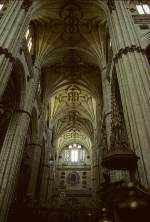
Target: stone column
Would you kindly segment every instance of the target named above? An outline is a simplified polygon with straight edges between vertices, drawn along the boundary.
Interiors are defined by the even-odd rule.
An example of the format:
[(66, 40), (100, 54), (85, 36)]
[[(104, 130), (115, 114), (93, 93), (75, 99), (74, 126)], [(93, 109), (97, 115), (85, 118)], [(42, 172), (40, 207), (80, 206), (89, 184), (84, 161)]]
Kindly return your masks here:
[(44, 207), (45, 206), (48, 204), (48, 187), (49, 181), (50, 169), (51, 167), (49, 163), (50, 157), (49, 153), (50, 151), (51, 146), (52, 130), (48, 129), (47, 132), (47, 143), (45, 149), (45, 153), (43, 167), (42, 179), (40, 195), (40, 206)]
[(99, 187), (99, 167), (98, 158), (99, 152), (98, 151), (98, 147), (96, 147), (95, 152), (95, 162), (93, 167), (94, 167), (95, 176), (94, 174), (95, 181), (95, 185), (96, 191)]
[(133, 20), (129, 12), (126, 8), (125, 2), (116, 0), (114, 2), (114, 6), (108, 20), (111, 39), (114, 57), (114, 61), (116, 69), (124, 113), (127, 131), (130, 142), (131, 148), (135, 150), (136, 154), (140, 157), (139, 163), (139, 172), (142, 184), (148, 187), (150, 186), (150, 163), (149, 159), (150, 149), (150, 111), (150, 77), (149, 73), (150, 67), (148, 63), (147, 59), (141, 47), (139, 37), (136, 30)]
[(3, 94), (9, 78), (13, 64), (14, 61), (20, 46), (20, 44), (24, 37), (31, 18), (31, 9), (27, 3), (28, 1), (21, 0), (18, 0), (14, 1), (10, 1), (5, 12), (0, 20), (0, 87), (0, 99)]
[(54, 185), (54, 169), (52, 165), (50, 168), (49, 176), (48, 191), (48, 197), (49, 203), (48, 203), (50, 207), (51, 205), (51, 201), (53, 193)]
[(36, 188), (37, 178), (39, 170), (40, 163), (41, 153), (42, 145), (39, 143), (31, 143), (33, 144), (29, 144), (34, 151), (33, 152), (33, 156), (32, 165), (31, 176), (28, 187), (27, 196), (32, 200), (30, 201), (34, 201), (35, 190)]
[(41, 70), (36, 67), (35, 66), (34, 79), (30, 80), (31, 82), (30, 89), (27, 96), (25, 105), (24, 105), (23, 109), (19, 110), (17, 110), (13, 113), (5, 138), (0, 155), (0, 221), (2, 222), (6, 221), (7, 215), (12, 199), (15, 188), (16, 179), (17, 177), (22, 158), (23, 151), (29, 124), (33, 105), (37, 89), (40, 72), (40, 71)]
[(47, 207), (48, 203), (48, 193), (49, 177), (50, 165), (46, 163), (43, 163), (43, 169), (42, 173), (43, 171), (42, 180), (41, 186), (40, 199), (40, 206), (43, 207)]
[(91, 178), (92, 182), (91, 180), (92, 184), (92, 186), (94, 193), (96, 190), (96, 179), (97, 181), (96, 175), (97, 161), (97, 156), (96, 155), (97, 153), (95, 145), (93, 145), (91, 149), (92, 149), (92, 155), (91, 170)]
[(45, 124), (45, 114), (46, 108), (45, 110), (45, 106), (43, 103), (42, 108), (42, 112), (40, 124), (39, 131), (38, 135), (35, 136), (37, 137), (34, 143), (34, 140), (33, 143), (30, 144), (34, 151), (33, 152), (32, 168), (30, 181), (29, 184), (27, 194), (30, 199), (31, 197), (31, 201), (34, 201), (35, 192), (37, 184), (37, 180), (39, 171), (41, 157), (42, 149), (44, 149), (42, 142), (43, 142), (43, 135)]

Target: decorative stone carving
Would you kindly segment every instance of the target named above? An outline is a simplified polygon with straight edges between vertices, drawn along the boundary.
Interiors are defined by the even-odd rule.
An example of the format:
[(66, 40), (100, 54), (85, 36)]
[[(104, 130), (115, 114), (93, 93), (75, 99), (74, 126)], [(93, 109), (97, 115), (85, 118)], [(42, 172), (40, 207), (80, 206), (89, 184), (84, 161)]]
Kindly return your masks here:
[(72, 186), (74, 186), (80, 183), (80, 177), (78, 173), (76, 172), (72, 172), (68, 175), (67, 179), (67, 183), (71, 185)]
[(115, 6), (114, 0), (107, 0), (108, 7), (110, 10), (111, 13), (113, 9), (114, 11), (116, 9)]
[(60, 17), (60, 19), (54, 19), (50, 22), (50, 26), (54, 33), (62, 31), (61, 37), (62, 41), (63, 41), (71, 46), (74, 46), (79, 43), (82, 39), (82, 32), (86, 33), (90, 33), (92, 29), (93, 25), (94, 24), (90, 24), (94, 21), (88, 20), (83, 18), (83, 13), (80, 6), (75, 3), (73, 1), (68, 4), (67, 4), (62, 8), (61, 8), (59, 13)]
[(22, 9), (28, 10), (29, 8), (32, 4), (32, 0), (23, 0), (22, 7)]
[(118, 53), (117, 53), (113, 59), (113, 60), (116, 64), (118, 61), (118, 59), (122, 58), (122, 56), (127, 54), (131, 52), (133, 52), (131, 53), (137, 52), (145, 54), (145, 50), (138, 46), (133, 45), (130, 47), (121, 48)]
[[(135, 169), (138, 158), (132, 151), (129, 146), (128, 136), (126, 131), (124, 122), (123, 113), (121, 109), (123, 107), (119, 106), (119, 101), (117, 101), (117, 97), (117, 93), (119, 93), (119, 89), (117, 89), (116, 84), (117, 79), (114, 80), (112, 87), (112, 124), (111, 141), (110, 148), (106, 154), (105, 155), (102, 164), (105, 167), (112, 170), (128, 170)], [(119, 95), (118, 99), (120, 99)]]

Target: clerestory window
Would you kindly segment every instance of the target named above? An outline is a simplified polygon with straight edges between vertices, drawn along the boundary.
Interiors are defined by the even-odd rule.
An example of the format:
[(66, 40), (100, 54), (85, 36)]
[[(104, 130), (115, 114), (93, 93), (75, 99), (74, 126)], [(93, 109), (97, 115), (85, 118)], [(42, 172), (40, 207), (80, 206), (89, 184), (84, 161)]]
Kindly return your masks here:
[(29, 52), (31, 51), (32, 47), (32, 38), (31, 33), (29, 27), (25, 35), (25, 37), (27, 41), (27, 44)]
[(86, 151), (85, 148), (84, 148), (79, 144), (71, 144), (67, 146), (64, 150), (62, 155), (63, 159), (63, 162), (72, 164), (81, 164), (85, 162), (85, 155)]
[(2, 10), (2, 9), (4, 5), (5, 4), (0, 4), (0, 10)]
[(147, 4), (140, 4), (136, 5), (137, 10), (140, 15), (149, 14), (150, 14), (150, 6)]

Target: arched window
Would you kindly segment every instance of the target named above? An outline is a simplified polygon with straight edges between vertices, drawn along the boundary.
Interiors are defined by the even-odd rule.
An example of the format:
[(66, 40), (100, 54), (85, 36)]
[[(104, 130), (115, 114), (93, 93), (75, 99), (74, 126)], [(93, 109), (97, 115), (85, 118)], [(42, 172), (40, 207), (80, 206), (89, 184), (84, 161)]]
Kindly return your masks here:
[(70, 144), (66, 147), (65, 148), (62, 153), (63, 162), (65, 163), (72, 164), (84, 164), (86, 160), (86, 150), (82, 145), (74, 143), (75, 144)]
[(147, 4), (140, 4), (136, 5), (136, 6), (138, 13), (142, 15), (143, 14), (150, 14), (150, 6)]
[(30, 28), (28, 28), (27, 33), (26, 31), (25, 37), (27, 41), (27, 44), (29, 52), (31, 52), (32, 46), (32, 37)]
[(2, 9), (4, 5), (4, 4), (1, 3), (0, 6), (0, 10), (2, 10)]

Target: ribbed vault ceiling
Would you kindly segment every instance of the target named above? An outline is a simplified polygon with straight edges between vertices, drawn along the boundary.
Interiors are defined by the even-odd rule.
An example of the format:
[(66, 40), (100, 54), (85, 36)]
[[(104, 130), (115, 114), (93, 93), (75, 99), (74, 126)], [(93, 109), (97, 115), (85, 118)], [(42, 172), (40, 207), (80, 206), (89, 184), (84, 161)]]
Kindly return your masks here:
[(105, 65), (105, 49), (104, 47), (106, 39), (106, 7), (103, 1), (93, 0), (75, 0), (77, 1), (69, 0), (34, 0), (32, 22), (34, 30), (34, 42), (36, 58), (42, 67), (44, 91), (50, 108), (49, 112), (49, 116), (54, 128), (54, 145), (59, 150), (68, 144), (74, 142), (82, 144), (90, 149), (94, 143), (97, 126), (97, 107), (98, 105), (102, 107), (102, 94), (101, 71)]

